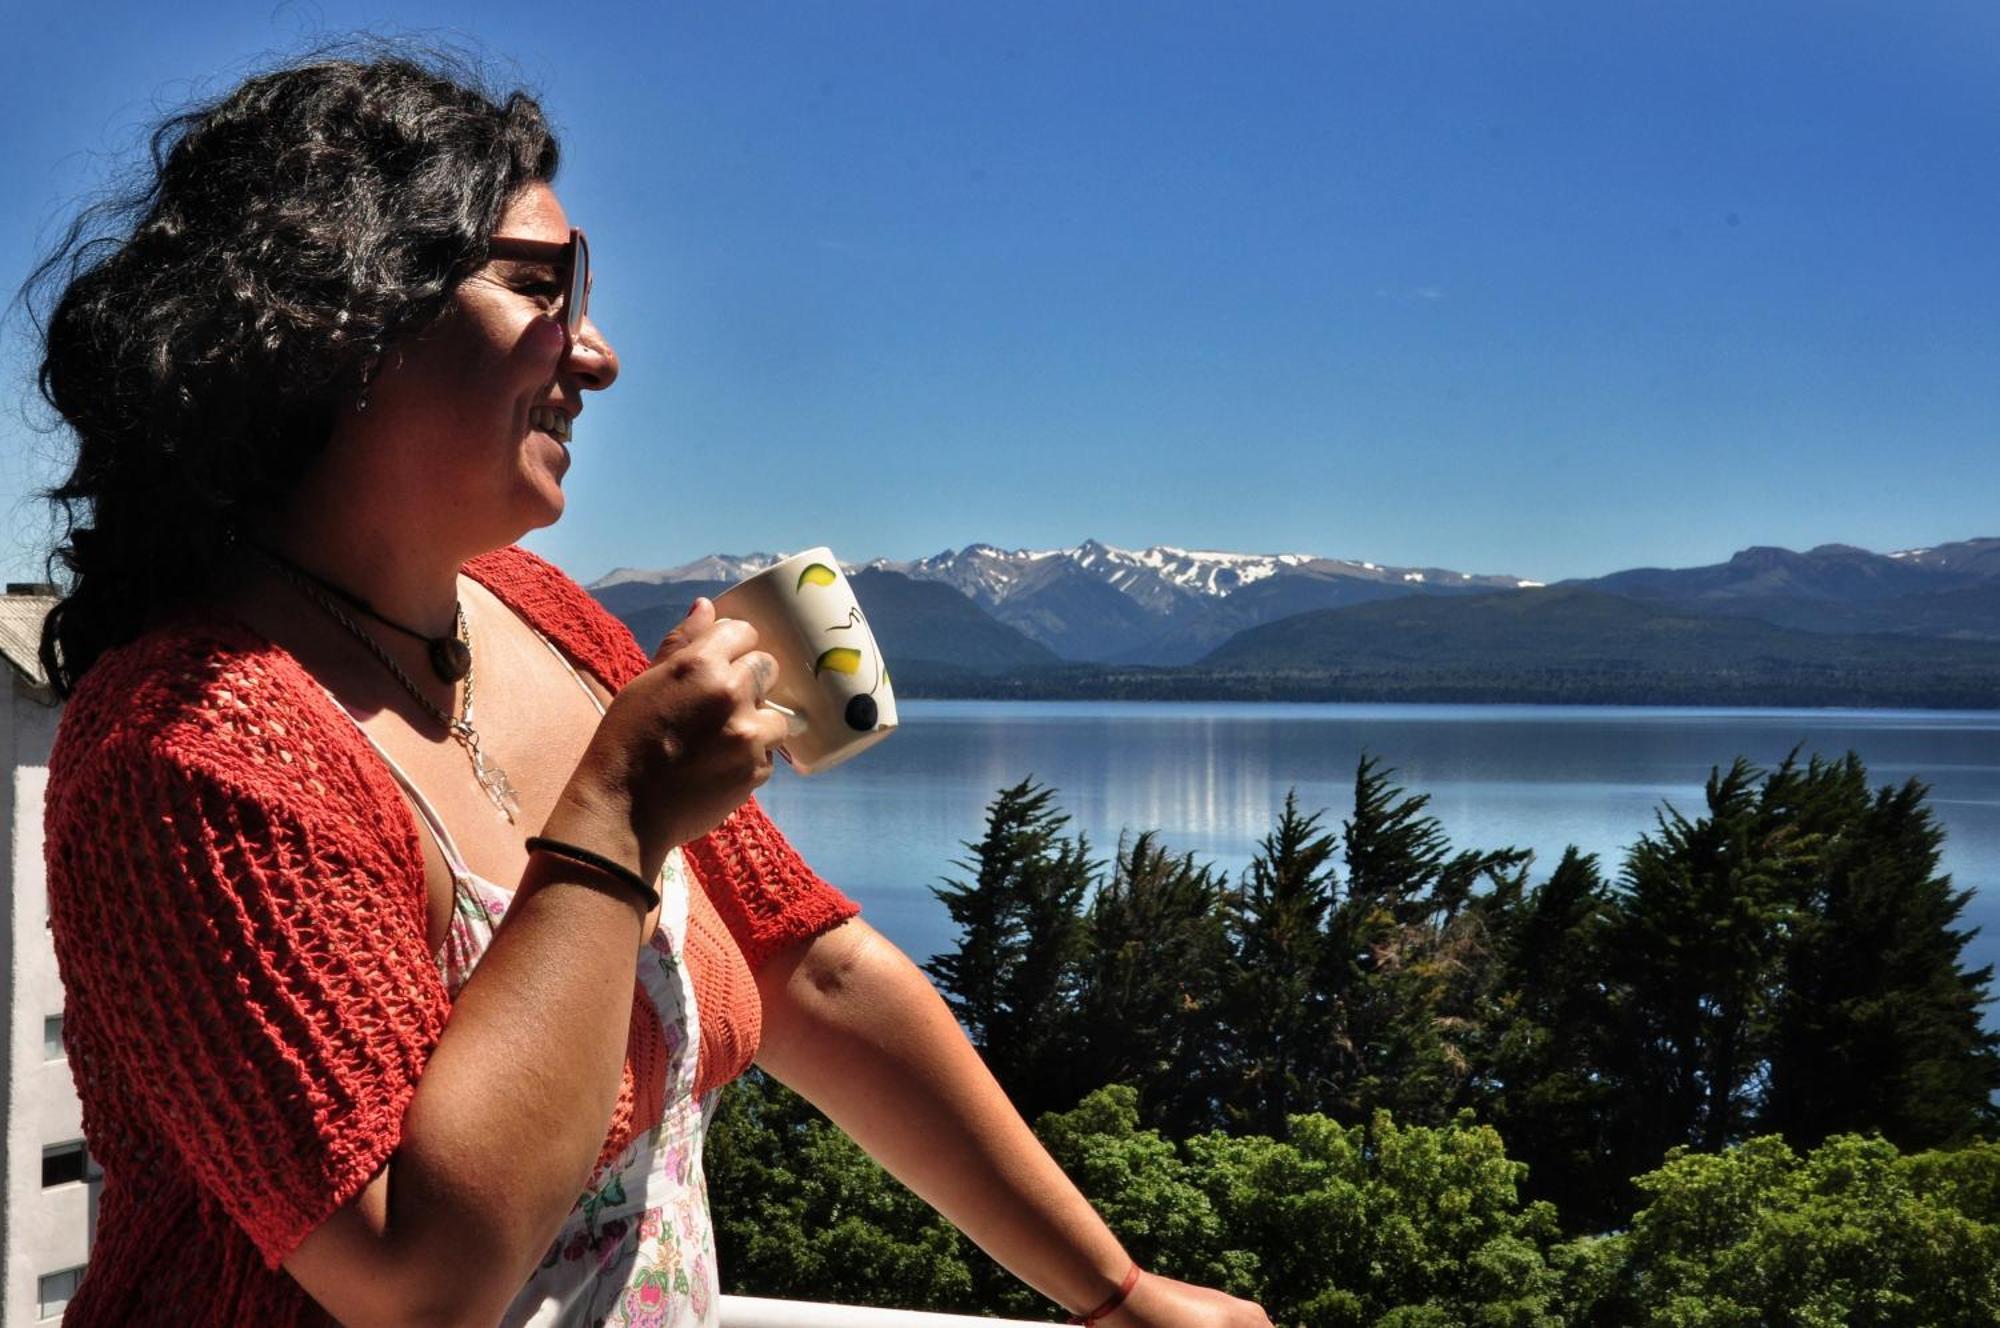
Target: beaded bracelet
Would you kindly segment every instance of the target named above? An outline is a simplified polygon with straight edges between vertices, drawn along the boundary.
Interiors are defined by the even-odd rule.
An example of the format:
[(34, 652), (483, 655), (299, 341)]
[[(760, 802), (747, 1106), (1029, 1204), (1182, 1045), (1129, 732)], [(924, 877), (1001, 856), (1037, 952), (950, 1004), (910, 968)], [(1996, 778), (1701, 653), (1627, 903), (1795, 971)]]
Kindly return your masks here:
[(661, 893), (635, 871), (610, 858), (583, 847), (542, 836), (532, 836), (524, 842), (529, 853), (542, 852), (593, 868), (628, 885), (641, 896), (649, 912), (661, 904)]
[(1072, 1325), (1082, 1325), (1086, 1328), (1091, 1328), (1119, 1308), (1139, 1281), (1141, 1270), (1135, 1261), (1117, 1288), (1107, 1300), (1088, 1313), (1072, 1316), (1067, 1322)]

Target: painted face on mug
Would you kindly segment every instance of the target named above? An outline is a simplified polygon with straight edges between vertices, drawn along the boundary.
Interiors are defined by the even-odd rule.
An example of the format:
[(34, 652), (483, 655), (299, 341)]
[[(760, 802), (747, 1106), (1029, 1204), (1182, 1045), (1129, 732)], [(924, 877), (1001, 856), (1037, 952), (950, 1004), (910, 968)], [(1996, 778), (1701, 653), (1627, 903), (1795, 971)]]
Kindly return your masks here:
[(745, 620), (758, 630), (759, 645), (777, 660), (780, 670), (767, 702), (786, 710), (790, 732), (777, 751), (802, 775), (832, 769), (886, 738), (898, 727), (898, 717), (888, 667), (856, 597), (831, 550), (821, 546), (780, 561), (715, 597), (717, 615)]
[[(394, 446), (411, 485), (426, 494), (432, 519), (461, 526), (467, 543), (496, 548), (559, 518), (565, 505), (562, 489), (587, 392), (607, 388), (619, 373), (618, 359), (599, 330), (586, 318), (569, 347), (557, 316), (564, 296), (563, 275), (547, 262), (493, 261), (460, 283), (449, 312), (421, 337), (390, 350), (370, 389), (367, 426)], [(521, 191), (508, 205), (494, 234), (513, 238), (565, 242), (570, 222), (551, 188), (537, 183)]]

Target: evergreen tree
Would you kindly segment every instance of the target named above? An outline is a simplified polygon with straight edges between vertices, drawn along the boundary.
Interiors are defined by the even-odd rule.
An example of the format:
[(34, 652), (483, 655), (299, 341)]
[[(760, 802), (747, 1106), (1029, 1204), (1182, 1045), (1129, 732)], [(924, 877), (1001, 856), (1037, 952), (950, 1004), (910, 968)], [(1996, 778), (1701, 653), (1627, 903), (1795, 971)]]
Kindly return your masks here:
[(1779, 1131), (1796, 1147), (1811, 1147), (1835, 1133), (1876, 1131), (1904, 1149), (1960, 1145), (1996, 1125), (1992, 1097), (2000, 1088), (2000, 1040), (1980, 1025), (1992, 968), (1968, 972), (1961, 967), (1963, 949), (1974, 933), (1954, 927), (1970, 897), (1938, 871), (1943, 833), (1925, 802), (1927, 790), (1914, 780), (1870, 792), (1862, 761), (1852, 754), (1839, 761), (1814, 760), (1801, 771), (1790, 761), (1771, 781), (1787, 783), (1806, 863), (1772, 1035), (1760, 1129)]
[[(1341, 896), (1329, 915), (1318, 981), (1330, 1004), (1331, 1092), (1322, 1108), (1343, 1119), (1364, 1119), (1376, 1109), (1391, 1109), (1402, 1119), (1428, 1124), (1445, 1122), (1464, 1100), (1485, 1007), (1497, 973), (1489, 926), (1519, 899), (1529, 854), (1517, 849), (1453, 852), (1440, 822), (1425, 813), (1428, 795), (1407, 795), (1373, 757), (1363, 756), (1357, 767), (1353, 816), (1342, 824), (1346, 876)], [(1492, 897), (1475, 900), (1473, 891), (1482, 878), (1492, 885)]]
[(1670, 809), (1628, 855), (1617, 925), (1607, 951), (1618, 1017), (1608, 1074), (1620, 1084), (1613, 1115), (1623, 1137), (1617, 1152), (1624, 1175), (1651, 1168), (1672, 1145), (1714, 1151), (1756, 1131), (1777, 1130), (1806, 1147), (1840, 1131), (1878, 1131), (1906, 1148), (1962, 1143), (1995, 1128), (1991, 1096), (2000, 1086), (2000, 1043), (1979, 1024), (1991, 970), (1965, 971), (1960, 958), (1971, 933), (1954, 927), (1969, 897), (1937, 871), (1941, 834), (1916, 782), (1871, 792), (1860, 759), (1799, 761), (1795, 752), (1767, 775), (1740, 759), (1707, 783), (1707, 815), (1691, 821)]
[(1596, 857), (1570, 847), (1548, 879), (1526, 894), (1497, 938), (1503, 965), (1479, 1073), (1480, 1108), (1507, 1140), (1510, 1154), (1528, 1166), (1524, 1194), (1554, 1203), (1571, 1231), (1601, 1231), (1621, 1217), (1625, 1176), (1608, 1174), (1602, 1162), (1609, 1148), (1605, 1116), (1613, 1093), (1604, 1068), (1614, 1058), (1613, 1037), (1606, 1013), (1610, 982), (1604, 943), (1615, 909)]
[(924, 965), (949, 1005), (1017, 1107), (1031, 1119), (1042, 1111), (1074, 1104), (1080, 1065), (1077, 984), (1088, 938), (1081, 906), (1098, 873), (1084, 837), (1064, 835), (1069, 817), (1052, 806), (1054, 791), (1029, 779), (1001, 791), (989, 806), (985, 837), (965, 844), (970, 856), (956, 865), (971, 877), (932, 888), (959, 929), (959, 945)]
[(1220, 884), (1212, 868), (1196, 864), (1191, 854), (1174, 856), (1159, 843), (1156, 832), (1147, 831), (1121, 844), (1112, 878), (1101, 887), (1090, 904), (1080, 1001), (1085, 1054), (1070, 1104), (1087, 1091), (1115, 1082), (1136, 1085), (1148, 1122), (1179, 1137), (1215, 1124), (1222, 974), (1226, 961)]
[(1335, 835), (1319, 830), (1323, 813), (1303, 814), (1295, 790), (1288, 791), (1276, 826), (1264, 837), (1238, 889), (1230, 895), (1228, 917), (1231, 960), (1226, 976), (1228, 1113), (1234, 1127), (1283, 1138), (1288, 1115), (1308, 1108), (1328, 1086), (1330, 1041), (1329, 994), (1318, 979), (1325, 972), (1326, 926), (1337, 886)]
[(1705, 787), (1706, 816), (1691, 820), (1670, 806), (1658, 814), (1656, 833), (1643, 836), (1628, 853), (1622, 880), (1619, 921), (1606, 952), (1609, 965), (1620, 981), (1617, 1029), (1623, 1063), (1612, 1068), (1622, 1087), (1614, 1112), (1621, 1134), (1618, 1171), (1627, 1177), (1659, 1165), (1668, 1148), (1682, 1145), (1712, 1151), (1743, 1138), (1754, 1117), (1753, 1091), (1763, 1058), (1763, 1041), (1783, 974), (1783, 938), (1796, 913), (1784, 850), (1791, 820), (1758, 796), (1759, 771), (1740, 758), (1726, 771), (1713, 771)]

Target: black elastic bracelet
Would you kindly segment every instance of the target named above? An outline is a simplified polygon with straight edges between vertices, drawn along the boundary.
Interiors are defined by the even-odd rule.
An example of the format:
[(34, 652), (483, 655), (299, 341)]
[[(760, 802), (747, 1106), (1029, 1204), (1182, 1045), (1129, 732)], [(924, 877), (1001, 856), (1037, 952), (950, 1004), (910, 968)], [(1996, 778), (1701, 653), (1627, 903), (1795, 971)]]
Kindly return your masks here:
[(603, 872), (631, 886), (643, 899), (649, 912), (661, 904), (660, 892), (644, 880), (638, 873), (616, 861), (588, 849), (562, 841), (540, 836), (527, 838), (525, 845), (529, 852), (545, 852)]

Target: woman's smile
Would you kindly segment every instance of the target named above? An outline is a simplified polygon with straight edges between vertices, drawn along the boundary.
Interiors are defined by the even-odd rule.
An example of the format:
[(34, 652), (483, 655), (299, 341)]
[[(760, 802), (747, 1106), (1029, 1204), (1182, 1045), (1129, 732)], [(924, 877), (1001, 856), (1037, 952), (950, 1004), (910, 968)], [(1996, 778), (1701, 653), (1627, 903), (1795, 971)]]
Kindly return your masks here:
[(572, 437), (572, 420), (570, 415), (552, 406), (543, 405), (530, 409), (529, 420), (531, 426), (547, 434), (556, 441), (567, 446)]

